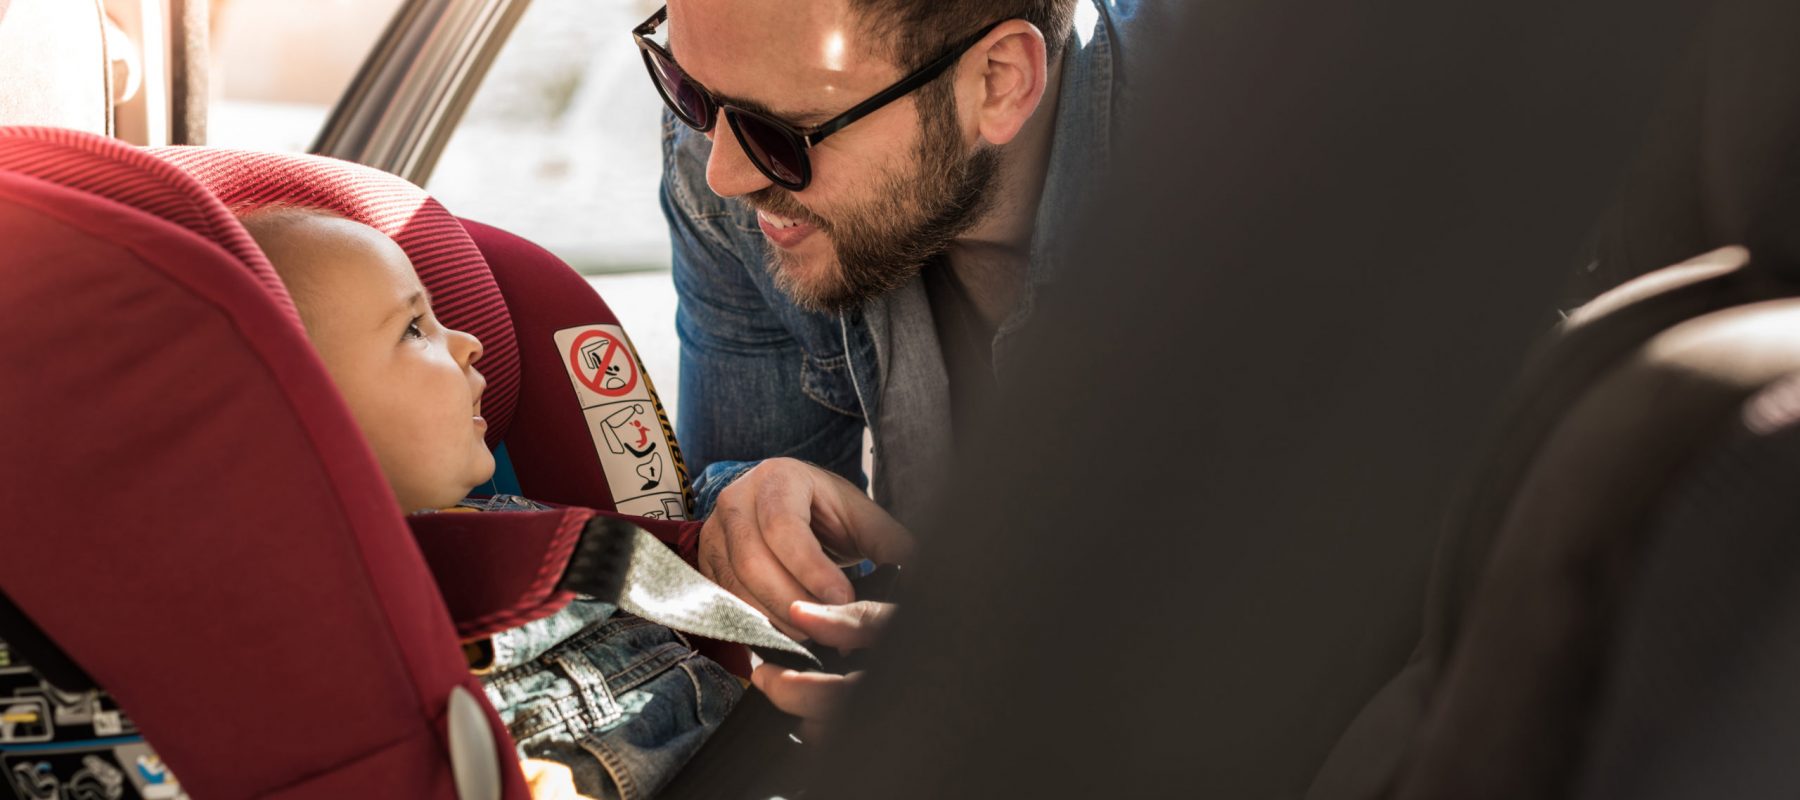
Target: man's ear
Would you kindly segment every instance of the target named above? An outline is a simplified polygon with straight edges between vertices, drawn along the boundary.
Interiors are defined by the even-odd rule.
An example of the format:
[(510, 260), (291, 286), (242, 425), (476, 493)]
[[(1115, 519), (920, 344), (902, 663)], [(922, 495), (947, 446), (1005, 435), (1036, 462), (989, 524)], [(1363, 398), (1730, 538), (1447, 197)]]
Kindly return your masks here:
[(1019, 18), (1003, 22), (967, 52), (957, 71), (957, 92), (965, 133), (993, 145), (1005, 145), (1015, 138), (1037, 109), (1045, 94), (1048, 80), (1047, 49), (1043, 34), (1032, 24)]

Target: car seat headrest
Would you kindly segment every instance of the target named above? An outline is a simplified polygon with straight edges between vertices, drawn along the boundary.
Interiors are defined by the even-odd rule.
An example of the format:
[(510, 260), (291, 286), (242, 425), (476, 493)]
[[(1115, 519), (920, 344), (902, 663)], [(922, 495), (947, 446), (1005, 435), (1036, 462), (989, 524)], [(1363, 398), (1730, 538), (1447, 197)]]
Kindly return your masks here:
[(141, 150), (108, 139), (61, 128), (22, 126), (0, 128), (0, 168), (37, 178), (135, 208), (186, 229), (222, 247), (245, 264), (259, 282), (268, 287), (285, 315), (298, 325), (299, 318), (281, 281), (247, 232), (204, 186), (178, 168)]
[(484, 353), (477, 367), (489, 381), (481, 402), (484, 415), (490, 423), (486, 439), (491, 448), (504, 441), (517, 407), (519, 390), (519, 356), (511, 319), (499, 289), (481, 253), (458, 220), (420, 188), (400, 178), (369, 167), (325, 157), (194, 147), (167, 147), (148, 151), (187, 173), (229, 207), (241, 211), (272, 205), (290, 205), (322, 208), (367, 225), (392, 238), (406, 253), (432, 296), (435, 314), (449, 327), (471, 333), (481, 340)]

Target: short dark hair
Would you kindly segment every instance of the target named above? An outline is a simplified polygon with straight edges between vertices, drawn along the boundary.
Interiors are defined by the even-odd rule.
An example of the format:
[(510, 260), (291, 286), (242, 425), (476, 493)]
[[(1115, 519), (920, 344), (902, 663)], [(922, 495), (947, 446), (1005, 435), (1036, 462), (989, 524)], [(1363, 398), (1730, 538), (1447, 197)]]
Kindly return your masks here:
[(990, 24), (1017, 18), (1031, 23), (1044, 34), (1050, 63), (1054, 63), (1073, 33), (1073, 21), (1077, 0), (851, 0), (851, 7), (863, 16), (865, 28), (888, 47), (890, 54), (903, 70), (910, 71), (921, 67)]

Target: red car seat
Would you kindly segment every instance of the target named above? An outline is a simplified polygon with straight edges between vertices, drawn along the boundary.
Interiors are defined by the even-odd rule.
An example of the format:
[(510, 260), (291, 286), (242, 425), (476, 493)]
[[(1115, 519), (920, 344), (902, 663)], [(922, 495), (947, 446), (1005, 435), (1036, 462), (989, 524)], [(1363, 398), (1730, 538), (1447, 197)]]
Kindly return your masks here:
[[(53, 129), (0, 128), (0, 239), (7, 242), (0, 312), (10, 334), (0, 339), (0, 409), (13, 424), (0, 498), (10, 517), (0, 533), (0, 597), (43, 649), (24, 654), (33, 663), (61, 662), (114, 695), (195, 797), (526, 797), (509, 741), (467, 669), (453, 618), (475, 632), (547, 613), (569, 596), (560, 576), (597, 512), (579, 507), (535, 514), (426, 516), (410, 531), (342, 402), (304, 337), (289, 299), (264, 258), (217, 196), (169, 161), (100, 137)], [(417, 264), (447, 322), (484, 338), (493, 436), (511, 443), (508, 422), (523, 408), (520, 348), (510, 336), (499, 290), (461, 227), (419, 191), (403, 192), (364, 168), (316, 159), (277, 157), (314, 170), (299, 186), (377, 199), (324, 204), (393, 233)], [(273, 163), (187, 150), (167, 156), (227, 190), (235, 164), (283, 181)], [(644, 526), (667, 541), (691, 544), (695, 525), (644, 519)], [(567, 396), (578, 397), (570, 373), (615, 391), (620, 387), (572, 368), (563, 372)], [(621, 342), (594, 347), (601, 365), (619, 363)], [(547, 471), (536, 461), (520, 465), (521, 479)], [(492, 231), (501, 249), (523, 247)]]
[(435, 311), (448, 325), (477, 335), (486, 351), (478, 367), (490, 381), (482, 402), (490, 446), (504, 447), (524, 493), (534, 499), (622, 512), (654, 519), (686, 519), (688, 508), (685, 468), (653, 386), (613, 313), (578, 274), (543, 249), (493, 227), (459, 221), (418, 187), (387, 173), (335, 159), (204, 148), (164, 148), (151, 151), (192, 175), (229, 207), (241, 209), (277, 203), (326, 207), (389, 235), (405, 249), (433, 297)]
[[(581, 276), (548, 251), (500, 229), (456, 218), (421, 189), (389, 173), (330, 158), (176, 146), (150, 151), (186, 171), (229, 207), (242, 209), (277, 203), (326, 207), (390, 235), (408, 254), (433, 298), (435, 312), (447, 325), (477, 335), (486, 351), (478, 367), (489, 380), (481, 407), (490, 423), (487, 440), (515, 476), (518, 485), (501, 487), (541, 501), (625, 513), (693, 563), (697, 555), (699, 525), (683, 524), (692, 508), (685, 468), (672, 428), (648, 374), (614, 314)], [(435, 535), (421, 539), (464, 635), (482, 635), (539, 616), (567, 600), (538, 575), (536, 591), (521, 595), (524, 572), (492, 569), (490, 561), (465, 556), (469, 536), (481, 538), (495, 522), (486, 520), (417, 518), (414, 530), (454, 528), (465, 534), (437, 545)], [(739, 675), (749, 674), (746, 649), (702, 640), (699, 649)], [(533, 562), (542, 554), (528, 549), (514, 557)], [(561, 551), (550, 553), (543, 563), (560, 564)]]

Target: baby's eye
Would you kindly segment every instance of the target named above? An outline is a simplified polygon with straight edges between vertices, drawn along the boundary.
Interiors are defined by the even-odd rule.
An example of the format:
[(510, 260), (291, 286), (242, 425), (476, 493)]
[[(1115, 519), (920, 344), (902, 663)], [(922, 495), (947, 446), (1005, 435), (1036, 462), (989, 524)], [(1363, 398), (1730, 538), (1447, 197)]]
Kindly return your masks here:
[(409, 321), (403, 338), (410, 339), (418, 339), (425, 338), (420, 324), (423, 318), (423, 315), (414, 317)]

